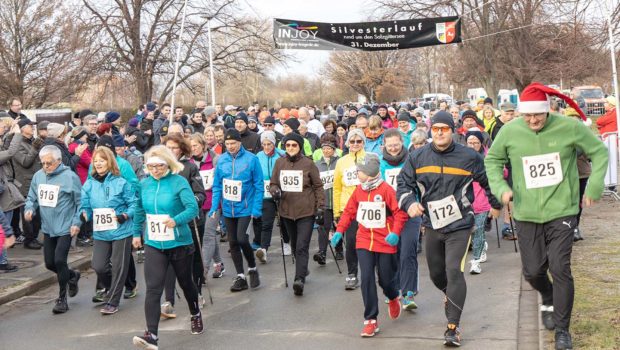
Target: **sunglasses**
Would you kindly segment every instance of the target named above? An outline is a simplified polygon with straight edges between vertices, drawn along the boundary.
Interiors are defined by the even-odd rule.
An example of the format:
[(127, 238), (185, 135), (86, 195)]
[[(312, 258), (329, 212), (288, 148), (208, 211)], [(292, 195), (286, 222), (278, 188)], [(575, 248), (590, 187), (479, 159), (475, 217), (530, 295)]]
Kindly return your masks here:
[(437, 132), (442, 131), (444, 133), (448, 133), (446, 132), (451, 131), (451, 128), (448, 126), (441, 126), (443, 127), (436, 126), (432, 126), (431, 129), (433, 132)]
[(350, 140), (349, 143), (352, 144), (362, 144), (363, 142), (363, 140)]
[(275, 125), (272, 124), (263, 124), (264, 127), (271, 127)]
[(287, 148), (297, 148), (300, 146), (296, 143), (286, 143), (285, 146)]

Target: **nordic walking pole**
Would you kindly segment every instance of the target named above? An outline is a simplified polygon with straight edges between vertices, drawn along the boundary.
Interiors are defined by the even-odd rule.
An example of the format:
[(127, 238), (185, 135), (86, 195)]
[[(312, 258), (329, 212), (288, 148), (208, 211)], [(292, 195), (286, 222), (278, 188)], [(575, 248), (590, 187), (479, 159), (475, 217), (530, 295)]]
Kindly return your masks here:
[[(207, 269), (204, 268), (205, 260), (204, 262), (204, 257), (202, 249), (202, 245), (200, 241), (197, 229), (197, 224), (195, 219), (193, 219), (194, 227), (194, 233), (196, 237), (196, 241), (198, 245), (201, 258), (201, 261), (203, 265), (203, 276), (204, 284), (207, 289), (208, 292), (211, 305), (213, 305), (213, 300), (211, 291), (207, 281), (208, 274)], [(218, 244), (217, 241), (216, 244)]]
[(517, 237), (516, 232), (514, 229), (512, 217), (509, 205), (507, 205), (507, 208), (509, 216), (510, 224), (513, 236), (514, 236), (514, 238), (513, 240), (515, 253), (518, 253), (517, 242), (516, 244)]
[(496, 231), (497, 239), (498, 248), (501, 248), (500, 241), (500, 236), (499, 231), (497, 218), (493, 219), (495, 220)]
[(279, 200), (274, 199), (277, 209), (276, 214), (278, 222), (279, 229), (280, 231), (281, 244), (282, 258), (284, 271), (285, 285), (287, 289), (288, 287), (288, 282), (286, 268), (286, 264), (284, 252), (284, 244), (282, 232), (282, 225), (279, 213)]
[[(339, 264), (336, 258), (335, 253), (332, 247), (330, 242), (328, 242), (328, 245), (329, 247), (340, 275), (342, 272), (339, 266)], [(323, 226), (319, 224), (318, 228), (319, 234), (325, 234), (326, 236), (328, 235)]]

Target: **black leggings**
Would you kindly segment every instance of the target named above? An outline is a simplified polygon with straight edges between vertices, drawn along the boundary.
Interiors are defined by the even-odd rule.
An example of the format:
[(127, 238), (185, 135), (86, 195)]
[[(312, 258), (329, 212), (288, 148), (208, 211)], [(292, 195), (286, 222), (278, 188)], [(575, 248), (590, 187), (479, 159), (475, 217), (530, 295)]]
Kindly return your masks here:
[(471, 229), (461, 230), (443, 234), (427, 227), (426, 230), (426, 257), (429, 269), (431, 279), (435, 286), (445, 294), (447, 300), (445, 311), (448, 322), (458, 326), (466, 297), (467, 291), (466, 281), (463, 274), (465, 261), (471, 236)]
[(310, 217), (305, 217), (295, 220), (284, 218), (282, 218), (282, 224), (286, 227), (291, 239), (291, 246), (296, 260), (295, 267), (295, 280), (300, 280), (304, 282), (308, 273), (309, 247), (313, 230), (314, 216), (308, 216)]
[(577, 222), (575, 227), (578, 227), (580, 223), (581, 214), (582, 214), (582, 202), (588, 180), (588, 178), (580, 178), (579, 181), (580, 198), (579, 211), (576, 217)]
[(180, 286), (187, 301), (191, 315), (197, 315), (200, 311), (198, 303), (198, 296), (196, 287), (192, 279), (192, 267), (194, 251), (194, 246), (190, 245), (182, 246), (170, 249), (161, 250), (145, 245), (145, 252), (144, 275), (147, 288), (145, 302), (145, 314), (148, 331), (154, 334), (158, 334), (158, 326), (160, 318), (160, 301), (164, 288), (166, 277), (166, 272), (169, 265), (173, 268)]
[(49, 234), (44, 234), (44, 259), (46, 268), (51, 271), (57, 274), (57, 276), (59, 287), (59, 297), (66, 297), (67, 285), (70, 279), (71, 278), (75, 277), (75, 271), (68, 268), (67, 260), (72, 238), (69, 234), (52, 238)]
[[(196, 242), (196, 233), (193, 225), (189, 225), (192, 234), (195, 251), (193, 255), (192, 273), (192, 277), (198, 293), (202, 295), (202, 285), (205, 283), (204, 278), (204, 266), (202, 261), (202, 257), (200, 253), (203, 242), (204, 225), (198, 225), (200, 243)], [(165, 301), (170, 302), (173, 306), (175, 303), (175, 287), (176, 275), (171, 265), (169, 265), (167, 270), (165, 286)]]
[(237, 274), (243, 274), (244, 272), (242, 252), (248, 263), (248, 268), (255, 268), (256, 266), (255, 258), (249, 241), (249, 237), (247, 232), (251, 219), (250, 215), (246, 217), (232, 218), (224, 217), (225, 224), (228, 236), (231, 256), (234, 263)]
[(356, 236), (358, 228), (358, 224), (357, 221), (353, 221), (350, 225), (345, 234), (346, 247), (345, 256), (349, 275), (357, 276), (358, 270), (358, 262), (356, 244)]
[(257, 244), (264, 249), (268, 249), (271, 243), (272, 233), (277, 209), (275, 202), (271, 199), (263, 199), (263, 203), (262, 218), (256, 218), (252, 220), (254, 235), (253, 243)]

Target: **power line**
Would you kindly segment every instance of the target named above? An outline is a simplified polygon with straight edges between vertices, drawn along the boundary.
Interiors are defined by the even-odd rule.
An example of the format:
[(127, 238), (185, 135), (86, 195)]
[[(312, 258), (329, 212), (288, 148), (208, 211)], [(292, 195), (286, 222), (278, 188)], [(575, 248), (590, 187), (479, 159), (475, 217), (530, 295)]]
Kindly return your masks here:
[(533, 26), (535, 25), (535, 23), (531, 23), (531, 24), (526, 25), (501, 31), (487, 34), (476, 37), (464, 39), (462, 39), (462, 42), (478, 39), (486, 37), (500, 34), (517, 30)]

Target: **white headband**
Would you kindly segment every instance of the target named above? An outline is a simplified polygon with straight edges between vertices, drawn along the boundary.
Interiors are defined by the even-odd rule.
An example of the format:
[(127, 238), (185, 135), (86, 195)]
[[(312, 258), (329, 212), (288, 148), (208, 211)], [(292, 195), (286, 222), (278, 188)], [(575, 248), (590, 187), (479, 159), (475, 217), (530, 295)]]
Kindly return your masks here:
[(167, 164), (167, 162), (161, 158), (160, 158), (156, 156), (153, 156), (149, 158), (146, 163), (147, 165), (156, 164)]

